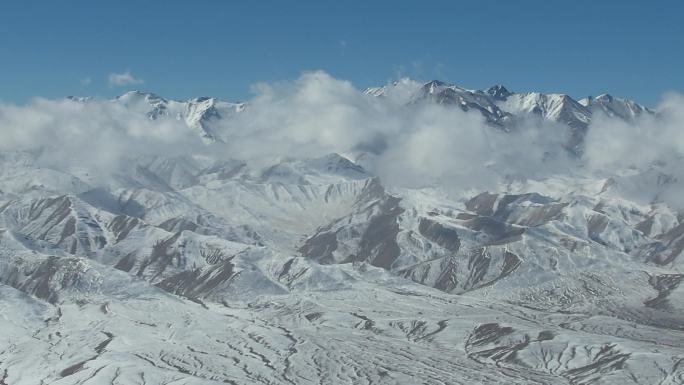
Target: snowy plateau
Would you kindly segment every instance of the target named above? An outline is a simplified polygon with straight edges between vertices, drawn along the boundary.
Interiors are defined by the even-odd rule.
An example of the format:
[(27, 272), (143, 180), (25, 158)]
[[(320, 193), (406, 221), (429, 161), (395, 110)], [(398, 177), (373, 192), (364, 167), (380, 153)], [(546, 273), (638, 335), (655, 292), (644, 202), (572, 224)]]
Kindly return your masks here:
[(130, 92), (111, 100), (94, 98), (37, 99), (24, 106), (2, 105), (0, 111), (0, 234), (0, 385), (74, 384), (684, 384), (684, 205), (681, 198), (684, 167), (675, 139), (653, 140), (644, 125), (683, 127), (666, 108), (650, 108), (608, 94), (576, 100), (564, 94), (516, 93), (497, 85), (481, 92), (438, 81), (422, 83), (406, 79), (365, 91), (315, 72), (287, 85), (261, 85), (255, 98), (239, 104), (208, 97), (177, 102), (145, 92)]

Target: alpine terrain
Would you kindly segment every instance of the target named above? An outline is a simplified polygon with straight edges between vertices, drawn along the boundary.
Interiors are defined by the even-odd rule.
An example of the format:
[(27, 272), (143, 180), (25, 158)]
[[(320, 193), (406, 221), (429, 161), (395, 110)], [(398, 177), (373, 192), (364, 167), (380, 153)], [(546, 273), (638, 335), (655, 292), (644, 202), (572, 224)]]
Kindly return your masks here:
[(683, 126), (674, 100), (652, 109), (608, 94), (576, 100), (568, 95), (512, 91), (500, 85), (477, 91), (435, 80), (427, 83), (406, 79), (365, 91), (321, 73), (309, 73), (293, 83), (260, 86), (254, 98), (238, 104), (207, 97), (178, 102), (145, 92), (130, 92), (110, 100), (85, 97), (34, 100), (24, 105), (0, 105), (0, 129), (7, 138), (0, 146), (0, 385), (80, 384), (684, 384), (684, 216), (682, 148), (673, 138), (649, 134)]

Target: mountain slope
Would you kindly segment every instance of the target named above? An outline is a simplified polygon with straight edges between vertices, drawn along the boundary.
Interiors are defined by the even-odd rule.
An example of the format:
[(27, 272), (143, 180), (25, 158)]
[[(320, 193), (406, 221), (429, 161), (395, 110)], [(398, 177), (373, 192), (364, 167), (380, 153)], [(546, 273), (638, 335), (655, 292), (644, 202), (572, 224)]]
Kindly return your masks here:
[[(380, 155), (364, 151), (310, 157), (306, 152), (256, 159), (234, 159), (223, 151), (233, 138), (225, 125), (251, 107), (205, 98), (179, 102), (135, 91), (108, 102), (155, 124), (178, 121), (205, 143), (200, 152), (127, 153), (105, 174), (96, 162), (79, 164), (46, 161), (46, 149), (31, 151), (12, 149), (0, 152), (0, 328), (0, 384), (230, 383), (279, 384), (450, 384), (454, 383), (547, 384), (684, 384), (684, 215), (668, 197), (678, 191), (677, 175), (660, 163), (605, 175), (578, 167), (568, 172), (532, 174), (528, 179), (502, 177), (487, 184), (407, 186), (389, 184), (380, 174), (353, 161)], [(578, 102), (562, 94), (512, 93), (500, 85), (481, 92), (434, 81), (423, 85), (406, 80), (390, 86), (366, 90), (368, 100), (399, 97), (408, 114), (426, 103), (483, 115), (487, 131), (509, 139), (524, 121), (550, 121), (586, 135), (598, 111), (623, 123), (654, 112), (629, 101), (603, 96)], [(407, 151), (400, 160), (421, 162)], [(95, 103), (90, 98), (70, 103)]]

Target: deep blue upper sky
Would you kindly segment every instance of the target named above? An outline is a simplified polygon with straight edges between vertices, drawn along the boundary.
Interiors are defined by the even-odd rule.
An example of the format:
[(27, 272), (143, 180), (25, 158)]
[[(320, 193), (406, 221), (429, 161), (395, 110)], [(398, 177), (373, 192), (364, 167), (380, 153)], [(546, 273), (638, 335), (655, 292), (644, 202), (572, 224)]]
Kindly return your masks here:
[[(56, 97), (70, 95), (114, 96), (130, 89), (149, 90), (166, 97), (181, 99), (206, 95), (232, 100), (249, 99), (251, 83), (295, 78), (304, 70), (323, 69), (336, 77), (352, 81), (359, 88), (381, 84), (405, 75), (423, 80), (440, 79), (471, 88), (485, 88), (498, 82), (515, 91), (565, 92), (577, 98), (607, 92), (651, 105), (667, 90), (684, 91), (684, 2), (680, 0), (654, 1), (553, 1), (549, 0), (497, 1), (283, 1), (36, 1), (24, 0), (3, 3), (0, 7), (0, 100), (21, 103), (33, 96)], [(111, 85), (108, 79), (111, 73), (126, 73), (145, 82), (139, 84)]]

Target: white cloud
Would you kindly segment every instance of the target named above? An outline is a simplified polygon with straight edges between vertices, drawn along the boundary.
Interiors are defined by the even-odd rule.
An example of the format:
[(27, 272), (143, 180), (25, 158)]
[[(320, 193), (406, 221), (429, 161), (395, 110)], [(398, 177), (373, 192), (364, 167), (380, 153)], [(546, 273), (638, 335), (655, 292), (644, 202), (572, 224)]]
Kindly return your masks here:
[(129, 85), (140, 84), (144, 83), (143, 79), (136, 78), (128, 71), (122, 73), (113, 73), (109, 74), (108, 81), (109, 86), (120, 86)]
[(495, 184), (502, 176), (539, 175), (554, 169), (567, 160), (563, 149), (564, 127), (553, 124), (538, 124), (537, 120), (522, 125), (514, 132), (506, 133), (487, 124), (478, 111), (463, 112), (460, 108), (420, 103), (408, 103), (410, 96), (422, 85), (404, 78), (384, 96), (379, 98), (365, 95), (348, 82), (336, 79), (323, 72), (307, 72), (295, 81), (272, 84), (260, 84), (254, 87), (256, 96), (248, 102), (248, 108), (234, 119), (226, 120), (218, 130), (224, 133), (229, 153), (238, 158), (251, 160), (266, 164), (280, 157), (296, 156), (305, 157), (321, 156), (333, 152), (354, 156), (364, 151), (374, 153), (364, 165), (394, 185), (419, 186), (434, 183), (448, 184), (457, 187), (470, 187)]
[(537, 179), (552, 175), (571, 174), (609, 176), (634, 168), (647, 169), (655, 165), (684, 182), (684, 171), (680, 163), (684, 156), (684, 97), (675, 94), (665, 97), (659, 108), (659, 116), (645, 116), (630, 124), (597, 115), (588, 130), (584, 155), (580, 158), (569, 155), (564, 146), (568, 138), (568, 127), (536, 118), (521, 122), (510, 133), (487, 125), (480, 112), (426, 103), (408, 103), (411, 95), (420, 87), (419, 83), (403, 80), (383, 97), (367, 96), (349, 82), (335, 78), (323, 72), (308, 72), (293, 81), (254, 85), (255, 94), (243, 111), (212, 122), (212, 130), (224, 140), (209, 147), (202, 144), (197, 133), (172, 116), (149, 120), (145, 113), (119, 104), (96, 100), (84, 103), (66, 100), (37, 99), (24, 106), (0, 104), (0, 151), (43, 149), (43, 159), (51, 165), (89, 164), (105, 170), (117, 169), (121, 158), (153, 154), (169, 156), (203, 154), (217, 157), (242, 159), (257, 165), (267, 166), (281, 158), (316, 157), (335, 152), (354, 158), (363, 154), (363, 165), (393, 185), (412, 187), (439, 184), (456, 190), (487, 189), (503, 181)]
[(80, 82), (81, 86), (85, 86), (83, 87), (90, 85), (92, 83), (92, 79), (89, 77), (84, 78), (80, 79)]
[(602, 116), (596, 116), (590, 127), (585, 140), (586, 145), (583, 160), (590, 172), (607, 177), (617, 176), (629, 180), (628, 185), (621, 193), (626, 194), (632, 199), (647, 204), (655, 200), (669, 203), (676, 207), (684, 208), (684, 197), (681, 193), (684, 188), (684, 135), (684, 96), (673, 92), (664, 96), (657, 109), (658, 115), (643, 115), (631, 123)]
[(634, 123), (628, 123), (618, 119), (612, 119), (602, 115), (596, 116), (591, 126), (586, 139), (586, 159), (593, 169), (644, 168), (656, 163), (674, 159), (684, 156), (684, 132), (682, 128), (684, 121), (684, 96), (672, 93), (665, 96), (657, 109), (661, 112), (657, 116), (649, 115), (642, 115)]
[(125, 159), (141, 155), (152, 155), (167, 154), (171, 156), (197, 152), (203, 146), (196, 133), (190, 131), (184, 123), (175, 119), (160, 119), (152, 122), (143, 114), (132, 113), (123, 106), (105, 101), (96, 100), (81, 102), (67, 99), (55, 100), (36, 98), (27, 105), (0, 104), (0, 126), (4, 127), (0, 134), (0, 152), (33, 151), (40, 155), (38, 160), (46, 167), (61, 169), (76, 166), (86, 166), (100, 174), (104, 179), (117, 171)]

